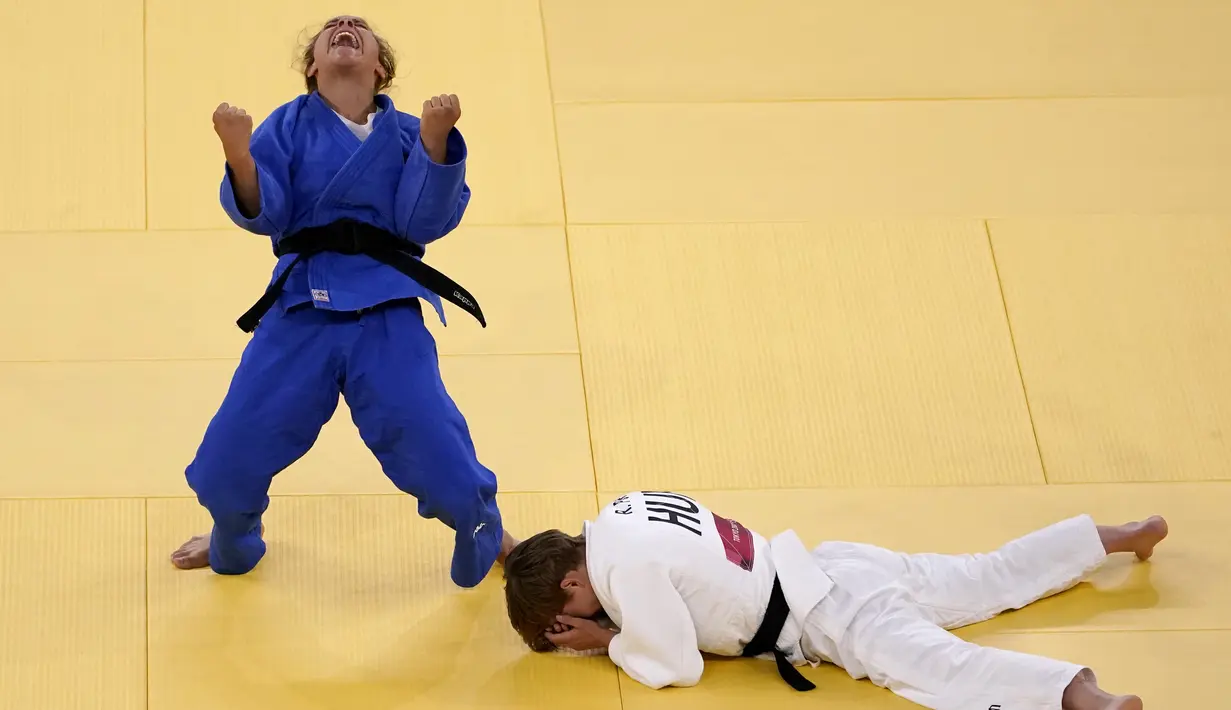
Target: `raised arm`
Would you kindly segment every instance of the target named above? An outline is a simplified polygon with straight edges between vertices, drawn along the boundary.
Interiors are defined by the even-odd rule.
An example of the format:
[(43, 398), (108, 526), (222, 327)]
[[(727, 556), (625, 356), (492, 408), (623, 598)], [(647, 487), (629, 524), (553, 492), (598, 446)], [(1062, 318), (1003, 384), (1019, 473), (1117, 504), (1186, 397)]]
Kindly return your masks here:
[(224, 210), (236, 225), (250, 232), (268, 236), (281, 235), (288, 226), (292, 210), (289, 168), (293, 152), (288, 105), (278, 108), (252, 133), (252, 119), (241, 109), (223, 104), (214, 113), (215, 129), (222, 143), (226, 162), (225, 172), (220, 189), (220, 200)]
[(465, 181), (467, 147), (461, 134), (454, 126), (460, 115), (460, 103), (454, 95), (443, 95), (424, 101), (423, 116), (417, 124), (411, 121), (404, 130), (406, 140), (413, 143), (398, 186), (395, 214), (398, 230), (402, 237), (420, 244), (427, 244), (446, 235), (458, 226), (468, 205), (471, 192)]
[(689, 687), (699, 683), (705, 666), (698, 648), (694, 624), (689, 611), (670, 579), (666, 569), (657, 563), (635, 569), (617, 570), (611, 580), (611, 592), (622, 615), (620, 631), (608, 645), (608, 656), (633, 679), (653, 689), (670, 686)]

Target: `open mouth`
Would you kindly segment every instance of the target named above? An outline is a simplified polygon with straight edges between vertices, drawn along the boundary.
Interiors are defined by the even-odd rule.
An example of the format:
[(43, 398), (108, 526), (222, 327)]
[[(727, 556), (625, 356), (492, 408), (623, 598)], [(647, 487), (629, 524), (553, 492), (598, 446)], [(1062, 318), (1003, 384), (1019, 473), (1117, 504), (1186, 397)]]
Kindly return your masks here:
[(331, 40), (331, 47), (348, 47), (357, 51), (361, 49), (361, 43), (358, 35), (349, 30), (343, 29), (339, 29), (333, 36)]

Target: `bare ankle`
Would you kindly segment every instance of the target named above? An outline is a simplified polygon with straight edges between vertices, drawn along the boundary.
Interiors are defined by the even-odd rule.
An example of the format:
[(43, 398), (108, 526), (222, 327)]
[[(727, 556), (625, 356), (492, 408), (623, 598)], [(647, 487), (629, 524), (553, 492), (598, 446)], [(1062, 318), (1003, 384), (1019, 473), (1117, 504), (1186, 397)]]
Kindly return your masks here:
[(1089, 668), (1080, 671), (1067, 686), (1062, 697), (1062, 710), (1092, 710), (1095, 706), (1091, 704), (1097, 697), (1100, 692), (1097, 685), (1097, 680), (1094, 674)]
[(1143, 706), (1138, 696), (1115, 696), (1101, 689), (1092, 670), (1086, 668), (1079, 672), (1065, 689), (1062, 698), (1062, 710), (1142, 710)]
[(1133, 534), (1129, 525), (1120, 525), (1116, 526), (1098, 526), (1098, 534), (1105, 551), (1108, 555), (1132, 551)]
[(1155, 546), (1167, 537), (1168, 529), (1165, 519), (1160, 516), (1153, 516), (1144, 520), (1113, 526), (1097, 526), (1099, 537), (1107, 554), (1111, 554), (1133, 552), (1142, 560), (1149, 559), (1153, 554)]

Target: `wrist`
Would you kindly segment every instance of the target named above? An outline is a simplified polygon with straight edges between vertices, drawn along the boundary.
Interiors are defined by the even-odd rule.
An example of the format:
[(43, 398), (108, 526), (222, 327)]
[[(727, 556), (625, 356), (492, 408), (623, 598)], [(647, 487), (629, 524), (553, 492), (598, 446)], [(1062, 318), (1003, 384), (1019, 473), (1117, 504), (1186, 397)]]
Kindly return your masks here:
[(603, 648), (609, 649), (612, 642), (619, 633), (610, 629), (604, 629), (603, 642)]
[(421, 141), (423, 149), (432, 160), (437, 163), (445, 163), (447, 152), (447, 137), (421, 136)]
[(230, 150), (224, 149), (224, 156), (227, 163), (231, 166), (233, 170), (244, 170), (255, 166), (254, 160), (246, 146), (242, 149)]

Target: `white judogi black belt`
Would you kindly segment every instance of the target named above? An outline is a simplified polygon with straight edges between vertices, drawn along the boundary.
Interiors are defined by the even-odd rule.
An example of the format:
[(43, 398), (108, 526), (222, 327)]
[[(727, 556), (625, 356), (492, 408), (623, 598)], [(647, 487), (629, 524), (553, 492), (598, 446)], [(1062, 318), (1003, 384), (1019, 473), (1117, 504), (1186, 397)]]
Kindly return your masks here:
[(776, 647), (777, 641), (790, 615), (790, 610), (779, 580), (775, 575), (771, 596), (763, 621), (754, 636), (745, 647), (742, 653), (743, 657), (755, 657), (767, 653), (773, 653), (779, 674), (791, 687), (798, 691), (809, 691), (815, 689), (815, 685), (801, 674), (789, 661), (786, 654)]
[(485, 328), (485, 318), (475, 298), (464, 288), (443, 274), (419, 260), (425, 252), (422, 247), (371, 225), (351, 220), (341, 220), (326, 225), (300, 230), (279, 240), (275, 246), (275, 255), (296, 254), (296, 258), (266, 290), (262, 297), (236, 322), (243, 332), (251, 333), (264, 315), (277, 301), (294, 267), (301, 261), (316, 254), (330, 252), (352, 255), (364, 254), (396, 269), (429, 290), (472, 315)]

